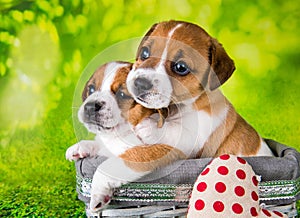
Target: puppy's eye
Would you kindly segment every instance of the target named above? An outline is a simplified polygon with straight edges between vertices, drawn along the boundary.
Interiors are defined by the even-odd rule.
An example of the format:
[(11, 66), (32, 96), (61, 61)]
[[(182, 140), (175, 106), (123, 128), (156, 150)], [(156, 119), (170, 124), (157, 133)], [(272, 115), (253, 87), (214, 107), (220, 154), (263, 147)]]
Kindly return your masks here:
[(179, 61), (175, 63), (172, 63), (172, 67), (171, 65), (173, 72), (174, 72), (179, 75), (183, 76), (188, 74), (189, 72), (190, 74), (190, 69), (187, 64), (183, 61)]
[(132, 99), (132, 97), (126, 94), (126, 93), (119, 89), (116, 93), (116, 97), (117, 99), (121, 99), (125, 100), (126, 99)]
[(95, 85), (92, 84), (88, 86), (88, 95), (89, 95), (93, 94), (96, 90)]
[(150, 53), (149, 48), (145, 47), (142, 47), (140, 57), (142, 61), (143, 61), (149, 58), (150, 57)]

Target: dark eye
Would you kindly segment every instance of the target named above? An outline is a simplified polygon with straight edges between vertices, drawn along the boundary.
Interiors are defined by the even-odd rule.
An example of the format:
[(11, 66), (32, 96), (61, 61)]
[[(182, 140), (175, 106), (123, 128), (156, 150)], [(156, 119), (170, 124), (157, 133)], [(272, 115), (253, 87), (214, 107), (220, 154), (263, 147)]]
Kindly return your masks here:
[(92, 84), (88, 86), (88, 95), (90, 95), (94, 93), (96, 91), (95, 87), (96, 86)]
[(190, 70), (187, 64), (183, 61), (179, 61), (177, 62), (172, 64), (172, 70), (177, 74), (183, 76), (188, 74), (189, 72), (190, 74)]
[(142, 47), (140, 57), (142, 61), (143, 59), (143, 61), (149, 58), (150, 56), (150, 52), (148, 48), (146, 47)]
[(116, 98), (119, 99), (131, 99), (132, 97), (128, 95), (120, 89), (116, 92)]

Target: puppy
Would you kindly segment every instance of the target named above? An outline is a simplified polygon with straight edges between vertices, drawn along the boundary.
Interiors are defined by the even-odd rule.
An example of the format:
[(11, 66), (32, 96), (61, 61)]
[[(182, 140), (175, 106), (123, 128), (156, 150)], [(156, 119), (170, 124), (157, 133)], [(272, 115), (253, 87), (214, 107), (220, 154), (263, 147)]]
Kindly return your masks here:
[(184, 155), (179, 151), (174, 150), (170, 145), (158, 144), (148, 145), (144, 146), (140, 138), (135, 135), (132, 129), (145, 118), (154, 115), (157, 117), (156, 124), (158, 128), (162, 125), (164, 117), (163, 110), (148, 109), (135, 102), (128, 92), (126, 85), (126, 78), (131, 68), (132, 64), (124, 62), (112, 62), (99, 67), (86, 84), (82, 96), (83, 103), (78, 112), (79, 121), (84, 124), (88, 131), (97, 134), (94, 141), (83, 140), (67, 149), (65, 157), (69, 160), (75, 160), (89, 156), (104, 155), (109, 157), (97, 169), (93, 177), (91, 194), (90, 209), (93, 211), (99, 210), (109, 203), (114, 188), (118, 187), (125, 183), (134, 181), (149, 173), (158, 167), (167, 164), (172, 160), (181, 159)]
[[(149, 118), (144, 122), (136, 127), (137, 134), (144, 139), (144, 143), (152, 144), (157, 141), (172, 145), (183, 152), (188, 157), (214, 157), (225, 153), (244, 156), (255, 156), (262, 155), (271, 156), (272, 152), (256, 131), (238, 114), (230, 103), (218, 89), (232, 74), (235, 69), (234, 62), (228, 55), (220, 43), (197, 25), (180, 21), (168, 21), (153, 25), (142, 40), (137, 51), (136, 61), (127, 78), (127, 86), (129, 91), (138, 103), (148, 108), (168, 108), (169, 114), (162, 129), (156, 128), (156, 124)], [(152, 126), (152, 132), (147, 131)]]

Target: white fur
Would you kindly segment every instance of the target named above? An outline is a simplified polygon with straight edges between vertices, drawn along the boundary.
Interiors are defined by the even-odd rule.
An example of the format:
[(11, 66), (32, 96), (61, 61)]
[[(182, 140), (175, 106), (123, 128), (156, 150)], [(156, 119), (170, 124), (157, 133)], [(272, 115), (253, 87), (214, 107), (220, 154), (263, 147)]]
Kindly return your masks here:
[(157, 68), (165, 68), (165, 63), (167, 59), (167, 56), (170, 42), (173, 35), (176, 30), (177, 29), (183, 25), (181, 24), (176, 25), (168, 34), (168, 37), (165, 48), (164, 49), (161, 58), (160, 56), (160, 61)]
[(95, 140), (97, 141), (101, 141), (114, 156), (118, 156), (123, 153), (127, 150), (137, 145), (141, 145), (142, 143), (138, 137), (134, 134), (132, 126), (122, 118), (123, 122), (118, 124), (113, 130), (114, 131), (107, 132), (103, 132), (96, 135)]
[(152, 82), (153, 86), (153, 87), (148, 93), (147, 98), (146, 98), (142, 100), (141, 101), (140, 96), (133, 95), (136, 102), (148, 108), (159, 108), (166, 107), (169, 105), (171, 97), (172, 91), (172, 86), (169, 78), (167, 74), (164, 70), (164, 68), (157, 70), (149, 69), (146, 68), (142, 69), (138, 69), (138, 70), (134, 72), (130, 72), (127, 78), (127, 84), (128, 90), (130, 93), (134, 93), (134, 80), (138, 77), (145, 78)]
[(87, 98), (81, 106), (78, 112), (78, 118), (80, 122), (84, 124), (87, 129), (91, 132), (95, 134), (97, 134), (99, 130), (98, 126), (94, 124), (84, 122), (84, 105), (89, 102), (92, 102), (96, 100), (105, 102), (106, 104), (103, 109), (101, 109), (101, 115), (107, 119), (103, 119), (103, 125), (106, 127), (110, 128), (116, 126), (120, 122), (121, 118), (121, 112), (119, 108), (116, 100), (112, 94), (111, 92), (104, 90), (105, 91), (100, 90), (102, 91), (97, 91), (95, 92)]
[(167, 118), (162, 128), (157, 128), (157, 124), (153, 118), (148, 118), (136, 126), (135, 130), (138, 135), (143, 141), (144, 143), (149, 144), (162, 143), (170, 145), (184, 152), (187, 157), (193, 158), (201, 148), (202, 148), (209, 137), (224, 120), (228, 112), (228, 108), (226, 107), (218, 114), (212, 116), (204, 111), (196, 111), (188, 106), (183, 106), (179, 112), (173, 116)]
[(99, 143), (93, 140), (81, 140), (81, 141), (68, 148), (66, 152), (66, 159), (70, 161), (76, 160), (89, 156), (95, 156), (99, 154), (101, 147)]
[(257, 154), (255, 155), (258, 156), (274, 156), (272, 152), (269, 147), (263, 139), (261, 139), (260, 148)]
[[(102, 206), (108, 204), (112, 195), (113, 187), (119, 187), (123, 184), (137, 180), (150, 172), (137, 172), (127, 167), (121, 159), (116, 157), (111, 157), (104, 161), (97, 169), (93, 177), (91, 196), (90, 208), (95, 208), (100, 202)], [(106, 197), (109, 201), (103, 202)]]
[(110, 87), (113, 82), (115, 76), (118, 69), (124, 67), (125, 67), (129, 64), (124, 63), (112, 62), (108, 64), (107, 65), (104, 74), (103, 83), (102, 81), (101, 91), (105, 91), (109, 92), (111, 91)]

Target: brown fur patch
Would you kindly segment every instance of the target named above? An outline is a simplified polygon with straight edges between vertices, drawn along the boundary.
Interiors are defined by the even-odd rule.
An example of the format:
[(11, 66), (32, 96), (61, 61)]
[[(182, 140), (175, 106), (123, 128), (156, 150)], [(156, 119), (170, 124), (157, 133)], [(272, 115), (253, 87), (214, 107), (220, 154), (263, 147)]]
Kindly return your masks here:
[(168, 145), (162, 144), (154, 144), (156, 145), (138, 146), (129, 149), (119, 156), (121, 158), (125, 161), (125, 164), (134, 170), (139, 172), (152, 171), (158, 168), (169, 164), (176, 160), (187, 158), (181, 151)]
[(209, 114), (211, 114), (212, 113), (211, 108), (211, 104), (207, 94), (205, 93), (204, 93), (195, 101), (194, 106), (195, 110), (199, 110), (198, 111), (202, 110), (208, 113)]
[(167, 108), (161, 108), (163, 109), (158, 109), (157, 111), (159, 115), (159, 119), (157, 125), (158, 128), (162, 128), (162, 127), (164, 124), (166, 118), (168, 117), (169, 113), (169, 109)]
[(128, 110), (128, 114), (127, 118), (130, 123), (134, 126), (135, 126), (139, 123), (145, 118), (148, 117), (154, 113), (155, 113), (155, 111), (151, 109), (146, 108), (139, 104), (133, 103), (133, 106)]
[(202, 110), (206, 112), (211, 115), (215, 115), (219, 114), (221, 110), (222, 110), (229, 104), (230, 104), (226, 98), (224, 96), (219, 90), (215, 90), (212, 92), (204, 92), (201, 94), (199, 98), (197, 98), (193, 105), (194, 109), (200, 111)]
[(131, 69), (132, 64), (129, 65), (118, 69), (118, 71), (117, 71), (112, 84), (111, 83), (111, 88), (112, 92), (116, 93), (120, 87), (120, 86), (125, 85), (127, 77), (128, 74)]
[(253, 127), (248, 124), (239, 114), (236, 114), (236, 122), (235, 122), (231, 132), (229, 133), (222, 143), (217, 151), (215, 156), (220, 156), (220, 155), (225, 153), (230, 154), (239, 154), (245, 156), (251, 156), (256, 155), (260, 147), (261, 141), (261, 139), (257, 132), (255, 131)]
[(237, 155), (250, 156), (255, 155), (258, 151), (260, 147), (260, 137), (256, 131), (238, 114), (236, 112), (232, 105), (229, 105), (229, 110), (225, 120), (211, 135), (203, 147), (198, 153), (197, 157), (217, 157), (223, 154), (232, 154)]
[(223, 47), (217, 40), (212, 38), (211, 40), (211, 44), (209, 50), (210, 50), (211, 62), (211, 69), (208, 73), (207, 80), (207, 86), (209, 90), (213, 90), (217, 88), (230, 78), (235, 69), (235, 66), (233, 61), (228, 55), (225, 51)]
[(99, 90), (101, 87), (103, 81), (104, 75), (105, 70), (107, 66), (107, 64), (105, 64), (101, 66), (95, 71), (86, 84), (82, 93), (82, 101), (86, 101), (84, 100), (89, 96), (88, 89), (89, 85), (94, 85), (96, 90)]

